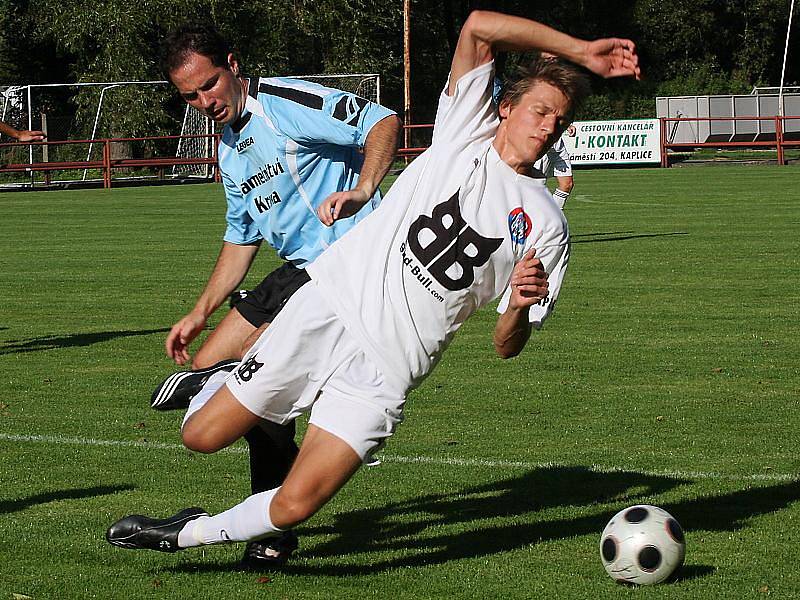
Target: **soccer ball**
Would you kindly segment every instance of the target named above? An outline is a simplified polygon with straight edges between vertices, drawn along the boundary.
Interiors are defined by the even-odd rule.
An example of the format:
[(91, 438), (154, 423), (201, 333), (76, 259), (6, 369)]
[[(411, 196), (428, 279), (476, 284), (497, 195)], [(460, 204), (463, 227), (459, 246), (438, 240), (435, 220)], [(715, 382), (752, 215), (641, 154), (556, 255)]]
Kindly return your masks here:
[(655, 506), (647, 505), (637, 505), (622, 510), (611, 519), (603, 531), (600, 542), (600, 551), (602, 562), (608, 574), (617, 581), (645, 585), (658, 583), (668, 578), (683, 564), (685, 553), (685, 543), (683, 530), (677, 520), (666, 511)]

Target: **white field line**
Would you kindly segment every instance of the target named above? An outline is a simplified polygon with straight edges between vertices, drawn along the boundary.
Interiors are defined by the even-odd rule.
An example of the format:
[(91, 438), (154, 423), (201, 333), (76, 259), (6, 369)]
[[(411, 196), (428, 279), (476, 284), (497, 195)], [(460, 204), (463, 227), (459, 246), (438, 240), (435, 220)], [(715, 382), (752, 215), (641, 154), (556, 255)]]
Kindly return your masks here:
[[(576, 465), (554, 462), (540, 462), (454, 458), (381, 454), (377, 457), (383, 462), (409, 464), (424, 464), (465, 467), (482, 467), (506, 469), (576, 468)], [(142, 441), (116, 440), (108, 440), (79, 437), (75, 438), (46, 435), (23, 435), (0, 433), (0, 442), (36, 443), (102, 447), (114, 447), (174, 451), (188, 451), (182, 445)], [(635, 473), (650, 476), (666, 477), (686, 479), (718, 479), (734, 481), (761, 481), (768, 482), (800, 480), (800, 474), (765, 473), (759, 474), (732, 475), (714, 472), (686, 471), (658, 471), (629, 469), (621, 467), (593, 464), (585, 467), (594, 472), (601, 473), (616, 473), (620, 472)], [(244, 446), (222, 449), (221, 453), (246, 454), (247, 450)]]
[[(615, 201), (606, 199), (600, 200), (593, 199), (592, 196), (586, 195), (574, 195), (570, 200), (574, 199), (575, 201), (589, 203), (597, 204), (635, 206), (653, 207), (657, 207), (659, 208), (669, 206), (665, 203), (648, 203), (628, 201)], [(608, 195), (604, 198), (625, 197), (621, 195)]]

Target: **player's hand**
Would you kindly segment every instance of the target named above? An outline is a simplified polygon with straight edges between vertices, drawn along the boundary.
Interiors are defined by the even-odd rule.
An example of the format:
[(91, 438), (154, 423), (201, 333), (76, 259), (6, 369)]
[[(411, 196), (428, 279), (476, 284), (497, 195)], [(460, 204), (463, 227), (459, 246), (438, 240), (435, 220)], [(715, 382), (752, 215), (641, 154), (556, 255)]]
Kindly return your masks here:
[(188, 346), (206, 326), (207, 320), (197, 313), (191, 312), (184, 317), (172, 327), (165, 341), (165, 347), (167, 356), (174, 360), (178, 365), (182, 365), (188, 362), (192, 358), (188, 351)]
[(511, 295), (509, 303), (510, 308), (517, 309), (529, 308), (548, 296), (548, 276), (540, 260), (535, 257), (535, 249), (531, 249), (516, 265), (512, 273), (511, 282)]
[(370, 198), (365, 192), (357, 188), (348, 191), (336, 192), (332, 194), (318, 207), (317, 212), (319, 218), (322, 223), (327, 226), (331, 226), (336, 220), (352, 216), (362, 208)]
[(607, 38), (588, 42), (586, 52), (586, 60), (584, 66), (593, 72), (606, 78), (625, 76), (632, 76), (638, 80), (642, 79), (635, 43), (629, 39)]
[(33, 142), (45, 140), (46, 136), (42, 131), (23, 130), (25, 131), (20, 131), (17, 137), (17, 141), (22, 142)]

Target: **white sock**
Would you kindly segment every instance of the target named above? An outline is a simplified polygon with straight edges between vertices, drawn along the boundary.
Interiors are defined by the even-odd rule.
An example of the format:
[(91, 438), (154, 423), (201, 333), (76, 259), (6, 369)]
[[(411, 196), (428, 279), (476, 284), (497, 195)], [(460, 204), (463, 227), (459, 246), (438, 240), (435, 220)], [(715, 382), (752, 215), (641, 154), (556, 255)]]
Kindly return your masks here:
[(229, 373), (226, 371), (218, 371), (211, 376), (206, 382), (201, 390), (191, 400), (184, 417), (181, 428), (185, 425), (190, 416), (200, 410), (224, 383)]
[(559, 207), (563, 210), (567, 200), (570, 196), (570, 192), (567, 192), (557, 188), (553, 193), (553, 197)]
[(269, 510), (272, 499), (280, 487), (271, 490), (252, 495), (239, 504), (217, 515), (206, 517), (200, 517), (187, 523), (178, 535), (178, 546), (184, 548), (202, 545), (232, 542), (247, 541), (260, 538), (266, 535), (283, 531), (272, 524), (269, 514)]

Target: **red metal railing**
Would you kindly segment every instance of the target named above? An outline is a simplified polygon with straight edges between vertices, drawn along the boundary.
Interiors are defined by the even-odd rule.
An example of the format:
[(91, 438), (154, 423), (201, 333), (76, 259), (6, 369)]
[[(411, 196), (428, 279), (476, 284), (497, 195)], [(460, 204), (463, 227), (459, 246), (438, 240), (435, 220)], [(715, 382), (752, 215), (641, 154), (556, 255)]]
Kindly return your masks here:
[[(0, 144), (0, 153), (5, 148), (16, 148), (34, 146), (52, 146), (102, 144), (102, 158), (98, 160), (77, 160), (33, 161), (4, 164), (0, 162), (0, 173), (27, 172), (43, 172), (48, 174), (54, 171), (96, 169), (102, 172), (104, 188), (112, 188), (112, 170), (126, 168), (156, 168), (162, 170), (167, 167), (191, 165), (210, 165), (213, 169), (214, 181), (220, 181), (217, 153), (219, 134), (195, 134), (180, 136), (159, 136), (97, 139), (99, 140), (79, 140)], [(661, 167), (670, 167), (668, 150), (708, 147), (719, 148), (775, 148), (779, 165), (786, 165), (785, 148), (800, 148), (800, 139), (785, 140), (785, 121), (800, 120), (800, 116), (782, 117), (726, 117), (660, 118)], [(703, 121), (711, 122), (758, 121), (774, 121), (774, 139), (743, 141), (684, 142), (674, 143), (669, 141), (668, 131), (670, 125), (682, 122), (698, 122)], [(113, 143), (154, 142), (194, 138), (213, 138), (213, 153), (211, 157), (195, 158), (169, 156), (142, 158), (113, 158), (111, 149)], [(406, 147), (398, 150), (398, 156), (407, 158), (418, 155), (426, 150), (428, 146), (419, 144), (413, 147)], [(433, 129), (432, 124), (404, 125), (411, 130)], [(773, 132), (764, 132), (771, 137)], [(730, 135), (738, 135), (734, 130)]]
[[(777, 164), (782, 165), (787, 164), (784, 152), (786, 148), (800, 148), (800, 140), (786, 140), (784, 134), (786, 121), (800, 120), (800, 116), (772, 117), (700, 117), (660, 118), (661, 167), (670, 167), (668, 150), (682, 150), (706, 147), (722, 149), (749, 148), (775, 149), (777, 153)], [(682, 122), (698, 123), (703, 122), (721, 122), (732, 123), (736, 121), (761, 122), (774, 122), (774, 139), (757, 140), (758, 135), (765, 135), (772, 136), (773, 132), (752, 132), (742, 133), (734, 130), (721, 135), (729, 135), (733, 137), (739, 135), (752, 135), (754, 139), (743, 141), (682, 142), (677, 143), (669, 142), (668, 132), (670, 124), (677, 125)]]
[[(210, 165), (213, 169), (213, 177), (215, 181), (221, 181), (217, 161), (218, 134), (195, 134), (179, 136), (158, 136), (115, 138), (107, 138), (92, 140), (47, 141), (39, 142), (0, 144), (0, 153), (5, 148), (17, 148), (21, 146), (46, 146), (49, 151), (53, 146), (84, 145), (98, 144), (102, 146), (101, 160), (73, 160), (35, 161), (0, 164), (0, 173), (27, 172), (41, 172), (50, 173), (54, 171), (96, 169), (102, 172), (104, 188), (112, 188), (112, 170), (126, 168), (156, 168), (161, 170), (168, 167), (190, 165)], [(211, 157), (202, 157), (194, 158), (173, 156), (141, 158), (112, 157), (111, 146), (115, 143), (150, 142), (189, 139), (194, 138), (213, 138), (213, 152)]]
[[(428, 146), (422, 145), (416, 145), (418, 146), (400, 148), (397, 152), (398, 156), (406, 158), (419, 155), (426, 150)], [(420, 131), (428, 129), (432, 132), (434, 125), (432, 124), (411, 124), (409, 125), (403, 125), (404, 130), (412, 130), (410, 131), (418, 130)], [(406, 139), (405, 135), (402, 139)]]

